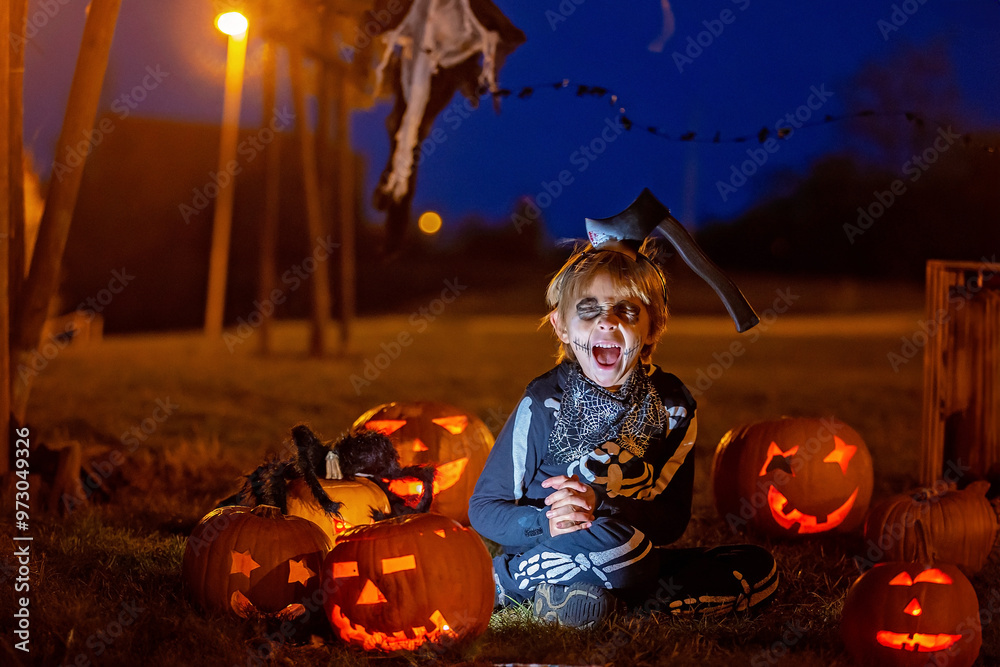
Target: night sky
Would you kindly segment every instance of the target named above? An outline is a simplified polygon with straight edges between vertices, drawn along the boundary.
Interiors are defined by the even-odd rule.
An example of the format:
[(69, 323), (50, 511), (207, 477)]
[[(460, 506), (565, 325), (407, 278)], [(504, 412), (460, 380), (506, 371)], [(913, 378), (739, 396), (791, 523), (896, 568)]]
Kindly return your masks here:
[[(552, 236), (582, 236), (582, 217), (603, 217), (619, 211), (644, 187), (649, 187), (686, 223), (694, 227), (709, 219), (735, 217), (766, 195), (772, 176), (788, 169), (801, 173), (818, 157), (844, 147), (845, 123), (828, 123), (791, 133), (746, 184), (722, 199), (718, 186), (758, 143), (727, 143), (727, 139), (768, 128), (773, 136), (779, 121), (811, 101), (815, 108), (809, 121), (855, 112), (846, 99), (852, 76), (869, 61), (884, 62), (904, 48), (928, 49), (942, 43), (953, 68), (959, 98), (948, 103), (956, 112), (956, 132), (995, 131), (1000, 124), (1000, 2), (925, 0), (791, 4), (758, 0), (674, 1), (675, 33), (658, 54), (647, 47), (659, 36), (663, 22), (660, 4), (654, 0), (541, 0), (529, 2), (495, 1), (528, 38), (500, 70), (500, 85), (517, 91), (528, 85), (537, 89), (528, 100), (506, 99), (498, 116), (488, 101), (470, 114), (456, 97), (454, 114), (437, 118), (445, 137), (421, 163), (413, 212), (433, 209), (442, 213), (447, 227), (474, 213), (496, 224), (507, 224), (518, 197), (546, 192), (565, 170), (564, 183), (543, 212)], [(101, 112), (213, 123), (221, 118), (225, 39), (211, 24), (216, 11), (208, 0), (124, 0), (103, 91)], [(30, 2), (25, 91), (25, 141), (44, 177), (49, 172), (83, 25), (85, 0), (38, 2)], [(384, 123), (388, 102), (353, 116), (352, 145), (369, 160), (366, 194), (370, 194), (390, 149)], [(245, 128), (260, 125), (259, 42), (251, 36), (242, 118)], [(618, 113), (606, 97), (576, 97), (576, 84), (605, 87), (617, 93), (635, 127), (631, 132), (613, 131)], [(668, 141), (644, 131), (651, 124), (676, 137), (690, 130), (707, 143)], [(162, 79), (136, 100), (123, 100), (152, 70)], [(543, 85), (568, 78), (570, 88), (557, 91)], [(278, 104), (291, 108), (286, 85)], [(382, 214), (371, 210), (369, 217), (378, 222)], [(689, 39), (702, 42), (700, 54)], [(599, 155), (581, 148), (604, 148)], [(723, 142), (709, 143), (718, 131)]]

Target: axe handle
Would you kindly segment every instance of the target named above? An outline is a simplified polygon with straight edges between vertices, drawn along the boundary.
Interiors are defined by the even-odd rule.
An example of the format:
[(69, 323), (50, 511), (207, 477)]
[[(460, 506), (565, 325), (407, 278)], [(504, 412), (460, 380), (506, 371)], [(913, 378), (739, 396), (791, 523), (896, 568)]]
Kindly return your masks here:
[(690, 234), (677, 219), (668, 214), (658, 225), (686, 264), (699, 276), (710, 285), (720, 298), (740, 333), (747, 331), (758, 323), (759, 319), (752, 307), (736, 285), (701, 249)]

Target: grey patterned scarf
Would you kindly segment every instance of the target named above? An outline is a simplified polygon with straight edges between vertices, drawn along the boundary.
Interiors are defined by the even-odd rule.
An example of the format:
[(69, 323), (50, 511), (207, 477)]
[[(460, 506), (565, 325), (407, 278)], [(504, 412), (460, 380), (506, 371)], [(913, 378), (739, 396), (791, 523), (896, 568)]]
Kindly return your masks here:
[(668, 415), (648, 375), (650, 369), (649, 365), (639, 364), (620, 388), (613, 392), (597, 385), (585, 376), (577, 363), (568, 361), (567, 378), (556, 422), (549, 436), (546, 462), (562, 464), (577, 460), (609, 441), (615, 441), (621, 448), (641, 457), (645, 452), (651, 439), (663, 433)]

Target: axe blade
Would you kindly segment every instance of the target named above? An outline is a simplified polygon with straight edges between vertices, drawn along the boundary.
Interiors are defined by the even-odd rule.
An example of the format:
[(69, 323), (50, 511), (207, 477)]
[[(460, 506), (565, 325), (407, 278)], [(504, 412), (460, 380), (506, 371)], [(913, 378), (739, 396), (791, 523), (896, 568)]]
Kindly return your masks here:
[(623, 211), (611, 217), (598, 219), (587, 219), (588, 232), (594, 245), (596, 231), (598, 236), (614, 240), (639, 242), (658, 226), (686, 264), (714, 290), (721, 300), (739, 332), (745, 332), (757, 324), (759, 319), (752, 307), (736, 285), (703, 251), (692, 236), (648, 188), (644, 188), (638, 197)]

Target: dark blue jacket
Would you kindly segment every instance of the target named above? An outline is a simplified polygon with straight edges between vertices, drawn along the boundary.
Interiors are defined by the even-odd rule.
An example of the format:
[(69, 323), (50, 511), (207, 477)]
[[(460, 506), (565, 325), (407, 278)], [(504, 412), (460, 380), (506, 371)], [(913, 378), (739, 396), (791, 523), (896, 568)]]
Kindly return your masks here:
[(694, 474), (694, 456), (692, 450), (696, 433), (695, 401), (679, 378), (654, 366), (638, 366), (634, 372), (647, 372), (654, 389), (670, 417), (668, 425), (653, 438), (642, 457), (635, 456), (611, 441), (578, 460), (561, 464), (546, 462), (549, 434), (554, 426), (567, 378), (570, 361), (565, 362), (532, 381), (501, 431), (470, 499), (469, 514), (471, 525), (482, 535), (502, 545), (507, 553), (522, 553), (551, 536), (545, 511), (544, 498), (553, 491), (540, 485), (544, 479), (558, 475), (576, 475), (595, 489), (598, 501), (595, 516), (612, 516), (639, 529), (656, 545), (670, 544), (682, 535), (690, 519)]

